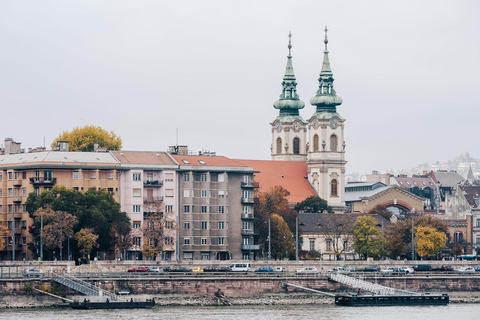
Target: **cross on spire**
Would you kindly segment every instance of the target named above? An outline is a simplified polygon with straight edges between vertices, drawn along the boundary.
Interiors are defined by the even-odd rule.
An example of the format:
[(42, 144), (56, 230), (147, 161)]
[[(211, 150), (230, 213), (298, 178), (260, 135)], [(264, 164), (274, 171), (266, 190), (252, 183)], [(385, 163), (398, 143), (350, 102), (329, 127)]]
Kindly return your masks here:
[(326, 25), (324, 30), (325, 32), (325, 37), (324, 41), (325, 45), (325, 50), (327, 50), (328, 38), (328, 34), (327, 36), (328, 29)]
[(292, 35), (290, 30), (288, 37), (289, 37), (289, 42), (288, 46), (289, 52), (289, 56), (291, 56), (291, 50), (292, 46), (291, 43), (291, 39)]

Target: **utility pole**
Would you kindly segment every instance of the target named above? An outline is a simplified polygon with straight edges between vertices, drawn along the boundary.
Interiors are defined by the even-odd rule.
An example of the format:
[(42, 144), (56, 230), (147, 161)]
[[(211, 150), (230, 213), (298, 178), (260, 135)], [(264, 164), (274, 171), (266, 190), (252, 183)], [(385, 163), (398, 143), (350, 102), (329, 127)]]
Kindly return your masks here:
[(411, 239), (412, 243), (412, 261), (415, 260), (414, 245), (414, 224), (413, 213), (411, 212), (412, 228), (411, 235), (412, 241)]
[(40, 247), (40, 261), (44, 262), (43, 261), (43, 211), (41, 214), (41, 230)]
[(268, 219), (268, 260), (271, 260), (271, 219)]
[(295, 258), (296, 256), (296, 261), (300, 260), (299, 259), (298, 252), (298, 221), (299, 223), (298, 218), (298, 214), (296, 217), (296, 253)]
[(13, 216), (12, 221), (12, 230), (13, 228), (12, 237), (12, 260), (14, 261), (16, 260), (15, 253), (15, 219)]

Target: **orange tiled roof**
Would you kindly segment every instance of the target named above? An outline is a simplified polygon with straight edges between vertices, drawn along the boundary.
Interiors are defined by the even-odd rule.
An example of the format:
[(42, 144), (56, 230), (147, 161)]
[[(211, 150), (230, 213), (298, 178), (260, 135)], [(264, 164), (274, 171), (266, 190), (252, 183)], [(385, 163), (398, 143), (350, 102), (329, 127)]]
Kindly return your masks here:
[(308, 197), (317, 195), (307, 178), (307, 165), (305, 162), (289, 161), (277, 161), (255, 160), (240, 160), (236, 160), (250, 167), (253, 167), (255, 172), (255, 182), (259, 182), (259, 188), (260, 192), (265, 192), (277, 185), (281, 186), (290, 192), (288, 199), (289, 204), (295, 204), (304, 200)]
[[(175, 155), (171, 155), (180, 165), (195, 166), (214, 166), (237, 167), (248, 167), (248, 166), (236, 160), (231, 159), (224, 156), (208, 156), (186, 155)], [(189, 161), (186, 163), (182, 160)]]
[(122, 164), (126, 164), (149, 165), (177, 165), (165, 152), (145, 151), (111, 151), (112, 153), (118, 160)]

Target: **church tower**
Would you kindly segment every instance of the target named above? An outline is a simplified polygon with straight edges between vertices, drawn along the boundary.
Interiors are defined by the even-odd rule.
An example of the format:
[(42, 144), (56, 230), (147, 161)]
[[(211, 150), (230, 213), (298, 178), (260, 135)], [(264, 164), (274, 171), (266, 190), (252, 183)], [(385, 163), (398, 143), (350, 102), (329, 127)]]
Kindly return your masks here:
[(307, 156), (307, 147), (306, 143), (307, 129), (307, 124), (299, 114), (299, 109), (304, 108), (305, 103), (299, 99), (296, 89), (297, 84), (292, 63), (291, 46), (291, 33), (289, 33), (289, 39), (286, 71), (282, 83), (282, 92), (279, 99), (273, 103), (274, 108), (279, 109), (279, 114), (275, 120), (271, 123), (272, 129), (272, 135), (271, 154), (272, 160), (291, 161), (305, 161)]
[(335, 212), (345, 212), (345, 201), (344, 197), (345, 181), (345, 154), (344, 127), (345, 119), (340, 116), (336, 109), (344, 101), (337, 95), (333, 85), (334, 80), (332, 71), (330, 67), (327, 34), (328, 29), (325, 27), (325, 47), (322, 67), (319, 78), (319, 88), (315, 95), (309, 102), (316, 107), (316, 111), (308, 121), (310, 147), (309, 148), (307, 157), (308, 171), (308, 180), (321, 198), (327, 200), (329, 205), (333, 208)]

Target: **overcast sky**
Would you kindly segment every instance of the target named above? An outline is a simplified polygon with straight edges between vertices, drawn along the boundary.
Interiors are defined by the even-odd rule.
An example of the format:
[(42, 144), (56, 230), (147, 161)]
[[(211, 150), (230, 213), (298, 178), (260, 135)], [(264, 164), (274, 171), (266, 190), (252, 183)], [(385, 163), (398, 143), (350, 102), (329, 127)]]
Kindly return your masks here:
[(322, 58), (324, 27), (328, 25), (330, 60), (335, 79), (335, 89), (344, 102), (337, 110), (346, 120), (347, 172), (409, 168), (423, 162), (445, 161), (465, 151), (480, 159), (479, 119), (480, 112), (480, 1), (318, 1), (247, 1), (118, 1), (44, 1), (17, 1), (1, 0), (0, 8), (0, 104), (3, 111), (0, 129), (0, 139), (10, 137), (22, 142), (24, 148), (49, 144), (62, 130), (92, 124), (114, 131), (122, 137), (125, 150), (165, 150), (176, 143), (176, 127), (179, 131), (178, 143), (188, 145), (193, 151), (210, 150), (232, 158), (270, 159), (271, 123), (279, 113), (272, 105), (279, 96), (286, 63), (288, 32), (292, 31), (293, 61), (300, 97), (306, 105), (301, 114), (304, 119), (310, 118), (316, 109), (308, 103), (317, 90)]

